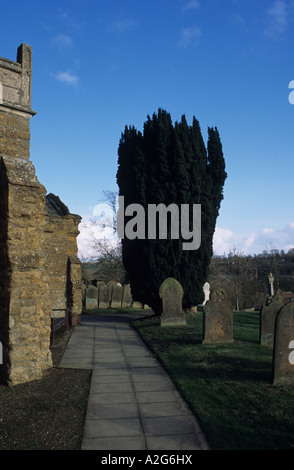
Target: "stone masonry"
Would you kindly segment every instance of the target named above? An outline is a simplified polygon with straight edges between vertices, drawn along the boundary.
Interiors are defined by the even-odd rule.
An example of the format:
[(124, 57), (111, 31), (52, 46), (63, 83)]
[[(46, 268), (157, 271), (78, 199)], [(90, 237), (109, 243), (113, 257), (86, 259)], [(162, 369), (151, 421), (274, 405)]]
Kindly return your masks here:
[(68, 209), (53, 195), (46, 196), (46, 190), (36, 177), (34, 165), (30, 160), (30, 118), (36, 114), (31, 108), (32, 51), (30, 46), (23, 44), (18, 49), (16, 63), (0, 57), (0, 340), (3, 351), (3, 364), (0, 364), (0, 383), (13, 385), (41, 378), (44, 371), (52, 366), (50, 347), (51, 318), (56, 311), (67, 312), (71, 325), (78, 323), (82, 308), (82, 280), (80, 263), (77, 257), (77, 239), (80, 217), (69, 213)]
[(46, 265), (47, 280), (50, 289), (51, 307), (55, 317), (58, 317), (57, 313), (67, 311), (70, 325), (74, 325), (79, 323), (82, 307), (82, 277), (81, 264), (77, 256), (77, 245), (76, 240), (79, 233), (78, 226), (81, 220), (80, 216), (74, 214), (70, 214), (68, 208), (62, 203), (58, 197), (53, 194), (48, 194), (46, 198), (45, 227)]
[(0, 121), (0, 155), (3, 155), (25, 159), (29, 160), (30, 142), (30, 127), (29, 122), (30, 118), (36, 114), (31, 108), (31, 87), (32, 65), (32, 54), (31, 47), (23, 44), (18, 48), (17, 55), (17, 63), (6, 59), (0, 58), (0, 102), (1, 106)]

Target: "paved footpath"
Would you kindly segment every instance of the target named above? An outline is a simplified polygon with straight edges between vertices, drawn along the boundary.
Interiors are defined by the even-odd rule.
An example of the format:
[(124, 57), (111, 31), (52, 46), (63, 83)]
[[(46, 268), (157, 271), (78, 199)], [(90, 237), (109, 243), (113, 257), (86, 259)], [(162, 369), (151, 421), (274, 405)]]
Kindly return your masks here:
[(141, 316), (136, 314), (127, 316), (82, 316), (81, 325), (75, 327), (59, 366), (63, 368), (79, 368), (92, 370), (92, 376), (82, 446), (83, 450), (208, 450), (209, 446), (195, 418), (165, 371), (142, 341), (138, 334), (129, 324), (130, 320)]

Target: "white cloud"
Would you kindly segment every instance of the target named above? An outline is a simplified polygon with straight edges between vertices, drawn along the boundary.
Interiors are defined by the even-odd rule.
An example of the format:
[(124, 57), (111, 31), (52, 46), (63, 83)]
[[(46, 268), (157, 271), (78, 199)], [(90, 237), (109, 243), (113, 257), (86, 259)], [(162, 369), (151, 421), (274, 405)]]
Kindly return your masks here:
[(193, 45), (197, 44), (201, 36), (201, 31), (199, 28), (195, 27), (189, 27), (187, 28), (183, 28), (181, 31), (181, 36), (179, 41), (178, 44), (179, 47), (183, 47), (185, 48), (189, 46), (189, 45)]
[[(213, 240), (213, 253), (219, 256), (226, 255), (235, 249), (239, 252), (245, 255), (261, 254), (265, 250), (269, 252), (273, 249), (288, 251), (294, 248), (294, 221), (281, 229), (264, 228), (258, 231), (245, 234), (238, 234), (228, 229), (217, 227), (216, 228)], [(77, 239), (79, 253), (79, 257), (86, 259), (93, 259), (98, 256), (93, 243), (96, 240), (106, 239), (108, 243), (113, 243), (114, 247), (117, 243), (117, 239), (113, 232), (112, 227), (107, 224), (105, 226), (101, 223), (99, 215), (101, 211), (96, 214), (95, 208), (92, 215), (83, 216), (81, 223), (79, 226), (80, 233)]]
[(227, 254), (235, 248), (242, 253), (247, 254), (260, 254), (265, 250), (269, 251), (272, 249), (284, 250), (285, 252), (294, 247), (294, 223), (292, 223), (281, 229), (264, 228), (257, 232), (253, 232), (248, 234), (237, 234), (229, 230), (218, 227), (216, 227), (213, 243), (214, 254), (219, 255)]
[(181, 8), (183, 13), (189, 10), (191, 10), (196, 9), (200, 7), (200, 2), (199, 2), (196, 0), (191, 0)]
[(278, 37), (284, 33), (287, 25), (287, 15), (288, 17), (286, 1), (282, 0), (276, 0), (273, 5), (267, 12), (268, 18), (268, 26), (265, 31), (265, 35), (270, 38), (274, 39)]
[(57, 47), (60, 51), (64, 52), (69, 50), (73, 48), (74, 47), (74, 43), (71, 37), (67, 35), (61, 34), (57, 34), (52, 40), (53, 45)]
[(114, 21), (110, 24), (109, 31), (114, 32), (123, 33), (134, 29), (137, 25), (136, 21), (126, 18), (126, 19), (115, 21)]
[(55, 74), (54, 78), (58, 81), (63, 83), (67, 85), (76, 86), (78, 83), (79, 79), (77, 75), (75, 74), (70, 70), (67, 71), (59, 72)]
[(100, 217), (95, 216), (95, 208), (92, 216), (88, 215), (83, 216), (79, 228), (80, 233), (77, 238), (78, 252), (78, 258), (85, 260), (93, 260), (97, 259), (98, 255), (97, 246), (96, 247), (97, 241), (103, 241), (110, 247), (116, 247), (119, 241), (115, 235), (111, 226), (108, 226), (108, 220), (106, 216), (106, 226), (101, 222)]
[(213, 244), (213, 248), (214, 254), (219, 255), (227, 254), (229, 252), (235, 247), (237, 247), (238, 244), (238, 249), (242, 241), (242, 245), (244, 241), (240, 240), (240, 236), (238, 236), (233, 232), (231, 230), (225, 229), (218, 227), (217, 226), (214, 235)]

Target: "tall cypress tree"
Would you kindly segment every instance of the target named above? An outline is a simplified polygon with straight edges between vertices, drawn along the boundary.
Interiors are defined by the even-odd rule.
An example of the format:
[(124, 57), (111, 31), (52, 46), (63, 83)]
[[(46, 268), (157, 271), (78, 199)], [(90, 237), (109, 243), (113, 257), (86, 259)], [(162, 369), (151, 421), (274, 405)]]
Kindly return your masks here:
[[(159, 292), (160, 284), (168, 277), (174, 277), (182, 284), (184, 291), (183, 305), (186, 309), (203, 301), (203, 286), (208, 274), (208, 268), (212, 254), (212, 241), (217, 217), (219, 212), (223, 188), (226, 177), (225, 165), (220, 138), (217, 129), (209, 128), (207, 150), (205, 146), (198, 121), (194, 117), (192, 126), (188, 125), (185, 116), (173, 126), (170, 114), (160, 108), (152, 117), (148, 116), (141, 133), (133, 127), (126, 127), (119, 143), (117, 180), (120, 196), (124, 196), (125, 207), (133, 203), (141, 204), (145, 209), (146, 239), (122, 239), (123, 262), (129, 276), (133, 298), (151, 306), (156, 313), (160, 313), (162, 308)], [(163, 240), (158, 238), (158, 232), (156, 239), (147, 239), (148, 215), (148, 204), (161, 204), (166, 205), (175, 204), (180, 208), (182, 204), (201, 204), (201, 246), (196, 250), (182, 250), (182, 239), (173, 239), (169, 223), (167, 239)], [(192, 230), (192, 209), (190, 215), (190, 227)]]

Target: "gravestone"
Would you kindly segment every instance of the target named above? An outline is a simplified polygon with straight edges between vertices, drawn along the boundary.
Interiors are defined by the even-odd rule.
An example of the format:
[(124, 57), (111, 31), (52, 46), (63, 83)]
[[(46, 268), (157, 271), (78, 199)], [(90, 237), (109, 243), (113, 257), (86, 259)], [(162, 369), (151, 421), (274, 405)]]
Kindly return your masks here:
[(284, 300), (283, 295), (281, 290), (279, 289), (273, 297), (269, 297), (266, 302), (262, 307), (260, 314), (260, 344), (265, 345), (273, 346), (274, 342), (274, 338), (276, 317), (279, 311), (284, 304)]
[(94, 309), (98, 308), (98, 290), (96, 287), (91, 285), (91, 286), (88, 287), (86, 293), (86, 309)]
[(123, 286), (123, 294), (122, 303), (122, 307), (131, 307), (132, 303), (132, 298), (130, 284), (128, 284)]
[(273, 384), (294, 384), (294, 301), (292, 300), (282, 307), (278, 313), (275, 330), (274, 350), (273, 361)]
[(184, 292), (182, 286), (176, 279), (172, 278), (167, 278), (161, 285), (159, 291), (159, 295), (162, 300), (162, 306), (163, 308), (161, 318), (161, 326), (169, 326), (186, 325), (186, 319), (185, 314), (182, 308), (182, 300)]
[(122, 305), (122, 301), (123, 287), (119, 284), (117, 284), (112, 286), (111, 301), (111, 307), (114, 308), (120, 308)]
[(113, 287), (117, 284), (116, 283), (115, 281), (108, 281), (107, 283), (109, 291), (109, 307), (113, 306), (112, 305), (112, 291)]
[(132, 304), (132, 308), (137, 309), (143, 309), (144, 307), (144, 306), (141, 302), (137, 301), (133, 301)]
[(110, 306), (110, 290), (108, 285), (104, 283), (99, 285), (99, 308), (109, 308)]
[(231, 303), (227, 298), (227, 294), (225, 290), (221, 288), (217, 288), (212, 291), (209, 299), (204, 306), (204, 332), (202, 344), (233, 342), (233, 307)]
[(103, 287), (105, 284), (105, 282), (103, 281), (97, 281), (98, 297), (98, 308), (102, 308), (100, 306), (100, 301), (101, 293), (100, 289), (102, 285)]

